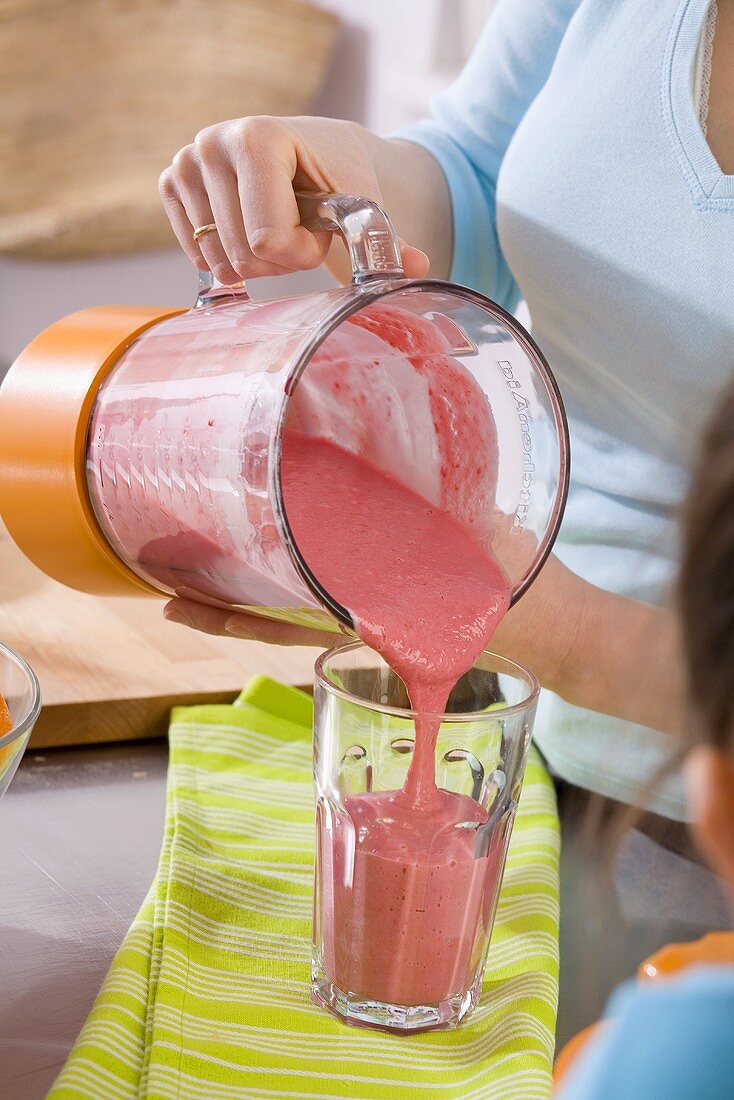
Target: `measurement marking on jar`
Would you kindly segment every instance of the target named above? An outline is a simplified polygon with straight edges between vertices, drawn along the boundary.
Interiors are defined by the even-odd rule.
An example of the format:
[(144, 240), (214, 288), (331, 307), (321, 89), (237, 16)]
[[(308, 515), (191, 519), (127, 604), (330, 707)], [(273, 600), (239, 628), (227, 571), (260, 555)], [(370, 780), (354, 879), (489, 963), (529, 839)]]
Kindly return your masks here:
[(497, 361), (498, 366), (502, 372), (516, 405), (517, 414), (521, 430), (523, 450), (523, 477), (518, 506), (515, 513), (512, 531), (517, 532), (522, 531), (528, 516), (531, 499), (532, 478), (535, 468), (533, 460), (532, 441), (530, 431), (531, 419), (527, 412), (529, 405), (527, 400), (521, 391), (521, 382), (515, 377), (512, 365), (509, 361)]

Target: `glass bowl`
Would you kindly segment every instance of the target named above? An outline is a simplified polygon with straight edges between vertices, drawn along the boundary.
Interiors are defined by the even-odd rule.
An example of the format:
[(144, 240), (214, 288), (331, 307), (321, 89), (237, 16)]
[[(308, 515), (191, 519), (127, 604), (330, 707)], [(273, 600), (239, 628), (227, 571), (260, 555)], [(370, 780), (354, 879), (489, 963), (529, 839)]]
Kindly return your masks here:
[(11, 730), (0, 738), (0, 799), (4, 795), (20, 762), (41, 709), (41, 695), (37, 677), (27, 662), (9, 647), (0, 642), (0, 694), (5, 698), (13, 724)]

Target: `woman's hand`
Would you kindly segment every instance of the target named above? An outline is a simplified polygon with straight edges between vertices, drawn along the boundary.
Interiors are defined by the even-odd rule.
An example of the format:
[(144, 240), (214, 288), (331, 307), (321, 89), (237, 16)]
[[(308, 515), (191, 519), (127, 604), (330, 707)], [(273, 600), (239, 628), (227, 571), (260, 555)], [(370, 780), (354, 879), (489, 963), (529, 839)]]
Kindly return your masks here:
[(185, 625), (209, 634), (265, 642), (280, 645), (298, 645), (317, 646), (323, 649), (330, 647), (338, 641), (339, 635), (330, 631), (305, 628), (251, 614), (238, 613), (202, 604), (193, 600), (179, 598), (170, 601), (164, 609), (164, 615), (167, 620)]
[[(312, 233), (301, 226), (293, 189), (299, 189), (360, 195), (384, 205), (393, 218), (398, 232), (413, 244), (400, 240), (403, 263), (408, 277), (425, 276), (430, 261), (439, 272), (449, 270), (451, 243), (451, 212), (447, 187), (435, 159), (422, 148), (407, 142), (385, 140), (349, 121), (305, 117), (289, 118), (258, 116), (219, 123), (202, 130), (191, 144), (181, 149), (160, 177), (159, 188), (171, 224), (183, 250), (198, 268), (211, 271), (225, 285), (243, 279), (315, 268), (327, 258), (333, 236), (328, 233)], [(194, 240), (194, 228), (214, 223), (218, 229)]]

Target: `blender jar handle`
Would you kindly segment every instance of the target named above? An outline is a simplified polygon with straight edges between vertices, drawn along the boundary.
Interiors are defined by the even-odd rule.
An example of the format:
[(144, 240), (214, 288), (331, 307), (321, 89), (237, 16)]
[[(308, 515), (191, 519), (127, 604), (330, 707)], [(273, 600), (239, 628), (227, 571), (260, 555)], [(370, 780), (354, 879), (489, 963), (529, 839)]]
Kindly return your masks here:
[(359, 284), (374, 278), (389, 278), (400, 279), (404, 276), (397, 235), (391, 220), (378, 204), (365, 198), (350, 195), (297, 191), (296, 197), (303, 227), (313, 231), (340, 231), (349, 254), (354, 282)]
[[(356, 196), (303, 191), (295, 192), (302, 225), (311, 231), (341, 232), (349, 254), (354, 284), (359, 285), (375, 279), (404, 279), (404, 275), (397, 236), (391, 220), (378, 204), (371, 200)], [(208, 271), (200, 271), (197, 307), (213, 305), (247, 297), (244, 281), (229, 287), (222, 284)]]

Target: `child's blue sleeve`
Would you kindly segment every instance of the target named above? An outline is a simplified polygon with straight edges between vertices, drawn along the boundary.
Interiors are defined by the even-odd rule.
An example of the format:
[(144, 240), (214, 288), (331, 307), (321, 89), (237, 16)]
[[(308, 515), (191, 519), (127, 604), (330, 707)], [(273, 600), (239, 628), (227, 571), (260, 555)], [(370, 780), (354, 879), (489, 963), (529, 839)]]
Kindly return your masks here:
[(676, 978), (653, 984), (637, 983), (624, 986), (611, 999), (606, 1027), (581, 1056), (560, 1088), (556, 1100), (730, 1100), (734, 1095), (734, 968), (711, 967), (692, 970)]
[(432, 102), (432, 117), (393, 135), (422, 145), (437, 159), (446, 177), (451, 195), (454, 237), (451, 280), (474, 287), (512, 310), (519, 299), (518, 287), (502, 256), (497, 235), (495, 198), (497, 180), (502, 160), (518, 124), (548, 78), (563, 35), (580, 0), (499, 0), (466, 67), (453, 85)]

